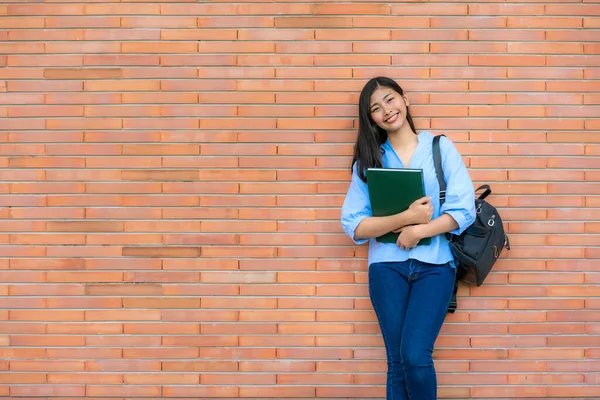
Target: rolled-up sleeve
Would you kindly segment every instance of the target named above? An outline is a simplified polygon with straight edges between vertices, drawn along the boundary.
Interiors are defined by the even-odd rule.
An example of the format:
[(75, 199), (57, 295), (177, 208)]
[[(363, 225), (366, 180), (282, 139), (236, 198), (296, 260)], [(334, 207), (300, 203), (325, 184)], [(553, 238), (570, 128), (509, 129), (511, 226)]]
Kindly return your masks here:
[(368, 239), (355, 240), (355, 230), (362, 220), (372, 216), (372, 212), (369, 197), (367, 184), (360, 179), (356, 171), (356, 163), (353, 167), (352, 179), (342, 207), (341, 217), (341, 221), (344, 232), (357, 244), (362, 244), (368, 241)]
[(459, 228), (449, 233), (459, 235), (471, 225), (475, 219), (475, 213), (474, 190), (472, 181), (465, 166), (461, 156), (451, 141), (443, 136), (440, 141), (440, 148), (442, 155), (442, 161), (445, 181), (447, 186), (446, 191), (446, 199), (440, 210), (440, 214), (445, 213), (450, 215), (457, 223)]

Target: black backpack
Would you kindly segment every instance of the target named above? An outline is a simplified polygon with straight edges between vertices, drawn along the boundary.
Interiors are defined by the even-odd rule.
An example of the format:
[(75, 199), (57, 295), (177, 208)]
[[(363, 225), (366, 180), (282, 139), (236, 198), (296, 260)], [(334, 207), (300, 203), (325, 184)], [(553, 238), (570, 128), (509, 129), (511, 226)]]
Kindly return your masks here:
[[(480, 286), (492, 268), (504, 247), (510, 250), (510, 245), (499, 214), (495, 207), (486, 202), (485, 198), (491, 193), (490, 185), (482, 185), (474, 191), (485, 190), (475, 201), (476, 211), (476, 219), (461, 235), (445, 234), (451, 247), (457, 269), (456, 278), (452, 299), (448, 311), (453, 314), (457, 307), (456, 295), (459, 281), (465, 282), (466, 284)], [(433, 159), (440, 190), (440, 206), (444, 203), (446, 190), (442, 166), (439, 141), (442, 135), (433, 138)]]

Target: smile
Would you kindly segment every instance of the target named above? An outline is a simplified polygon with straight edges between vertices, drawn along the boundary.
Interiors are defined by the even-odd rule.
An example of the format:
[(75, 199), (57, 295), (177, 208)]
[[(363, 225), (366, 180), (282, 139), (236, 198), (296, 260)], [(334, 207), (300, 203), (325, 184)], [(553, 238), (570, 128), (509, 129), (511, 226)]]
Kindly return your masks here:
[(395, 122), (398, 118), (399, 113), (397, 113), (393, 115), (384, 121), (387, 123), (391, 123)]

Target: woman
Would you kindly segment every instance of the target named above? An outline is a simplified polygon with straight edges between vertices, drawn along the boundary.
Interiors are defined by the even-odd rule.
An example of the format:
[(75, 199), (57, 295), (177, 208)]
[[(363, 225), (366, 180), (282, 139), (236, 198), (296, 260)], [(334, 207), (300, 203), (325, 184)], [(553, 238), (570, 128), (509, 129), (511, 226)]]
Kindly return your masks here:
[[(446, 314), (454, 287), (455, 269), (452, 253), (444, 233), (461, 234), (474, 220), (475, 214), (473, 185), (460, 155), (450, 140), (442, 136), (440, 143), (444, 176), (447, 186), (446, 200), (441, 209), (439, 203), (439, 186), (436, 178), (432, 155), (432, 134), (426, 131), (417, 134), (408, 108), (409, 102), (400, 86), (390, 78), (378, 77), (370, 80), (362, 90), (359, 101), (359, 132), (353, 157), (352, 178), (342, 209), (342, 224), (345, 231), (357, 245), (369, 241), (369, 290), (372, 303), (378, 319), (385, 345), (388, 365), (386, 395), (387, 400), (436, 400), (437, 384), (432, 355), (433, 347)], [(373, 168), (417, 168), (423, 170), (426, 196), (414, 202), (406, 212), (385, 217), (372, 217), (365, 170)], [(379, 242), (374, 239), (392, 231), (400, 233), (396, 244)], [(421, 238), (431, 237), (431, 244), (417, 246)]]

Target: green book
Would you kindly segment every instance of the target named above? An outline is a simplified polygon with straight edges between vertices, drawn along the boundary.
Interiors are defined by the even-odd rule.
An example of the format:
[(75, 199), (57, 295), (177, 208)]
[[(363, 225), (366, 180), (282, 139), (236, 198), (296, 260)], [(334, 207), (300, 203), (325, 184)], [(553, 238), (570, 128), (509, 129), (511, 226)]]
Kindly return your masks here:
[[(414, 201), (425, 196), (423, 173), (422, 169), (413, 169), (369, 168), (367, 171), (367, 177), (368, 187), (373, 217), (393, 215), (407, 210)], [(399, 233), (391, 232), (377, 238), (376, 240), (385, 243), (396, 243)], [(431, 243), (431, 238), (424, 238), (417, 245), (427, 245)]]

